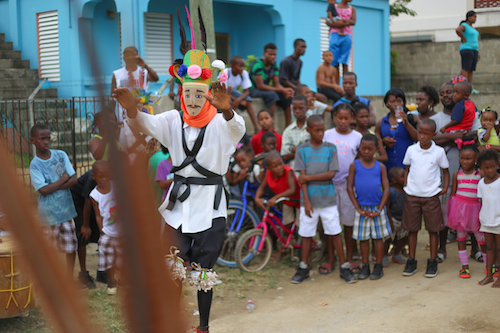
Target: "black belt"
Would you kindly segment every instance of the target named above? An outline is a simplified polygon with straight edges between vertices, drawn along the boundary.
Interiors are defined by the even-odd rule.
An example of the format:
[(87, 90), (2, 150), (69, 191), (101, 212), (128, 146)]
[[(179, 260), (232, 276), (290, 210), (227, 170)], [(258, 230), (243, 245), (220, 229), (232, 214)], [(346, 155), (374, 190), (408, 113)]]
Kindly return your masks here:
[[(174, 177), (174, 181), (172, 189), (170, 193), (169, 200), (167, 207), (168, 210), (172, 210), (177, 200), (183, 202), (189, 197), (190, 193), (190, 185), (217, 185), (217, 188), (214, 203), (214, 209), (218, 209), (221, 200), (223, 187), (223, 180), (222, 176), (218, 175), (213, 177), (185, 177), (175, 174)], [(181, 185), (186, 185), (186, 188), (183, 193), (178, 196)]]

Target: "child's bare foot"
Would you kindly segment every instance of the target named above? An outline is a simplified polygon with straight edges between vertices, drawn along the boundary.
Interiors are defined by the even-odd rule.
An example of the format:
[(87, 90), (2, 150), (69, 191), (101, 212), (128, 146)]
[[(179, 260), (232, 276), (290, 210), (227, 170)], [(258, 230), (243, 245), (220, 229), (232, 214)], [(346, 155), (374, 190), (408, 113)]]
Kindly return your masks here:
[(493, 277), (489, 276), (486, 276), (486, 277), (482, 279), (482, 280), (478, 282), (478, 284), (483, 286), (487, 284), (492, 283), (494, 281)]
[(493, 283), (492, 287), (495, 288), (500, 288), (500, 278), (498, 279)]

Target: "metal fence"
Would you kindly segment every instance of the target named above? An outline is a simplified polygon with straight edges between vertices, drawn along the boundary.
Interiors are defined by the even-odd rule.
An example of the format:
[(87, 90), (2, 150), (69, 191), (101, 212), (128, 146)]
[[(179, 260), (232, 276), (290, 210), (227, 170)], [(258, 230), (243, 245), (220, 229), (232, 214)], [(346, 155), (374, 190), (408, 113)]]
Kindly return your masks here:
[(91, 167), (92, 160), (87, 148), (93, 129), (94, 114), (98, 112), (112, 100), (108, 99), (81, 97), (68, 99), (0, 100), (0, 134), (6, 143), (20, 175), (26, 183), (30, 183), (29, 174), (29, 164), (34, 155), (34, 149), (30, 143), (30, 128), (37, 123), (45, 123), (51, 131), (51, 149), (60, 149), (67, 153), (78, 175), (82, 174)]

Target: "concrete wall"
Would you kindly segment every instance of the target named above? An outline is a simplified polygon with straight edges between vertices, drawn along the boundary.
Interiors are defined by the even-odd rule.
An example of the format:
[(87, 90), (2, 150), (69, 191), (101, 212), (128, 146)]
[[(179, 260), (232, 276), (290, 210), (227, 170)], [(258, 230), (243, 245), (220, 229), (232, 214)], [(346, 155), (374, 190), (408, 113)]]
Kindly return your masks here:
[[(406, 91), (417, 91), (422, 85), (427, 84), (438, 87), (445, 81), (449, 81), (452, 76), (460, 74), (461, 66), (461, 60), (459, 52), (459, 42), (453, 42), (435, 43), (427, 42), (419, 42), (415, 43), (391, 44), (391, 50), (399, 53), (398, 62), (396, 68), (396, 75), (392, 75), (392, 87), (400, 87)], [(477, 70), (474, 74), (473, 79), (473, 84), (474, 88), (481, 92), (496, 92), (500, 91), (500, 45), (500, 39), (485, 39), (479, 41), (479, 50), (481, 58), (477, 66)]]

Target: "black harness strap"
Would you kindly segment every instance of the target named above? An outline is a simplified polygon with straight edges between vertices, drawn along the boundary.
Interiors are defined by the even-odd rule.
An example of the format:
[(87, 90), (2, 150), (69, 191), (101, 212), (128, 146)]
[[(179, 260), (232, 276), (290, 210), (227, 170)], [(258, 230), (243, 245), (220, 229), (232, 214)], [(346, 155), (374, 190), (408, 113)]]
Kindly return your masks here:
[[(206, 129), (206, 125), (201, 129), (199, 134), (191, 151), (187, 146), (185, 138), (184, 123), (182, 112), (180, 112), (182, 127), (182, 144), (186, 157), (182, 163), (178, 166), (174, 166), (171, 171), (174, 173), (174, 182), (172, 190), (169, 197), (169, 202), (167, 206), (167, 210), (172, 210), (177, 200), (183, 202), (190, 196), (190, 185), (217, 185), (217, 187), (214, 202), (214, 209), (218, 209), (222, 197), (223, 183), (222, 176), (206, 169), (199, 164), (196, 160), (196, 157), (202, 145)], [(175, 173), (189, 165), (192, 165), (194, 169), (204, 176), (207, 178), (197, 177), (185, 177), (175, 174)], [(182, 185), (186, 185), (186, 189), (179, 196), (179, 190)]]

